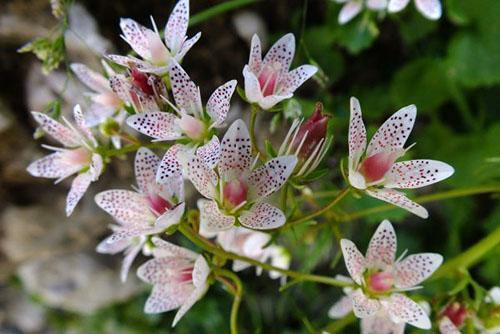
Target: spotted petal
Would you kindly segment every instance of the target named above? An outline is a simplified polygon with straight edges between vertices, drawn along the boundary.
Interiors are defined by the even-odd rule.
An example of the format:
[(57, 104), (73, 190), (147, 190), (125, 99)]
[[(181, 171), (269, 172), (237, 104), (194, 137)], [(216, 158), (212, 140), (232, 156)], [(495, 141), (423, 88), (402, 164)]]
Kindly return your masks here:
[(402, 10), (409, 4), (410, 0), (389, 0), (388, 9), (389, 12), (392, 13), (398, 12)]
[(74, 209), (90, 185), (92, 181), (92, 177), (88, 171), (84, 173), (80, 174), (74, 179), (72, 183), (71, 188), (67, 196), (66, 203), (66, 215), (69, 217), (72, 213)]
[(352, 311), (352, 300), (351, 296), (344, 296), (339, 300), (330, 308), (328, 312), (328, 316), (333, 319), (339, 319), (343, 318)]
[(420, 205), (414, 202), (409, 199), (402, 193), (392, 189), (380, 189), (372, 188), (365, 191), (371, 196), (402, 208), (424, 219), (428, 218), (428, 213), (426, 209)]
[(198, 156), (202, 159), (208, 168), (213, 169), (218, 164), (220, 157), (221, 152), (221, 148), (220, 143), (218, 137), (214, 135), (210, 141), (197, 149), (196, 154)]
[(367, 143), (365, 126), (363, 122), (362, 116), (361, 109), (358, 99), (351, 97), (350, 102), (350, 111), (349, 134), (348, 138), (349, 146), (349, 175), (356, 170), (360, 159), (364, 152), (366, 148)]
[(123, 33), (123, 37), (125, 41), (129, 44), (132, 49), (144, 59), (149, 59), (151, 54), (150, 51), (148, 34), (153, 32), (149, 29), (141, 25), (135, 21), (131, 19), (127, 18), (121, 18), (120, 23), (120, 27)]
[(135, 175), (137, 184), (142, 193), (146, 195), (150, 193), (156, 193), (158, 189), (158, 185), (156, 182), (156, 174), (157, 170), (160, 160), (156, 154), (147, 148), (141, 147), (136, 153), (134, 166), (135, 170)]
[(72, 70), (81, 82), (94, 91), (102, 93), (110, 92), (110, 89), (108, 81), (103, 75), (92, 70), (85, 65), (80, 63), (74, 63), (70, 65)]
[(259, 38), (257, 34), (254, 34), (252, 37), (250, 51), (249, 59), (248, 64), (250, 71), (256, 74), (260, 73), (260, 71), (262, 67), (262, 58), (261, 43)]
[(352, 293), (352, 303), (353, 311), (356, 317), (360, 318), (364, 318), (369, 317), (377, 313), (381, 306), (379, 301), (375, 299), (371, 299), (364, 295), (360, 288)]
[(340, 243), (341, 243), (341, 248), (343, 255), (345, 264), (348, 271), (352, 279), (360, 286), (362, 282), (362, 275), (365, 269), (365, 259), (361, 253), (353, 242), (347, 239), (342, 239)]
[(124, 259), (123, 260), (120, 272), (120, 278), (121, 282), (125, 283), (131, 266), (133, 262), (139, 253), (142, 249), (144, 242), (141, 242), (136, 245), (131, 246), (131, 247), (126, 250)]
[(280, 76), (285, 73), (287, 73), (289, 69), (293, 59), (295, 51), (295, 38), (292, 33), (288, 33), (275, 42), (273, 46), (269, 50), (264, 58), (262, 66), (277, 64), (276, 63), (280, 64)]
[(239, 119), (232, 123), (222, 140), (221, 145), (221, 155), (218, 167), (220, 177), (225, 181), (229, 181), (246, 174), (249, 170), (252, 162), (251, 147), (250, 139), (247, 127), (243, 121)]
[(385, 308), (394, 322), (405, 322), (418, 328), (425, 329), (431, 329), (431, 324), (430, 320), (425, 311), (421, 306), (409, 298), (401, 294), (393, 293), (387, 301), (382, 302)]
[(297, 163), (297, 158), (291, 154), (287, 156), (280, 156), (269, 161), (262, 166), (253, 171), (248, 179), (248, 200), (250, 201), (266, 197), (280, 189), (292, 173)]
[(100, 207), (117, 220), (120, 224), (129, 225), (147, 225), (156, 219), (149, 209), (149, 205), (144, 196), (136, 192), (127, 190), (109, 190), (100, 193), (95, 196), (95, 201), (99, 207)]
[(74, 119), (79, 131), (81, 131), (86, 138), (86, 140), (90, 142), (93, 146), (97, 146), (97, 142), (91, 131), (87, 125), (85, 121), (85, 118), (82, 110), (79, 104), (76, 104), (73, 110), (73, 115)]
[(281, 86), (279, 91), (280, 95), (284, 95), (293, 94), (296, 89), (300, 87), (303, 83), (314, 75), (318, 71), (317, 67), (310, 65), (303, 65), (285, 74), (280, 84)]
[(439, 320), (438, 326), (439, 328), (440, 334), (461, 334), (460, 330), (458, 329), (448, 317), (445, 316)]
[(198, 256), (196, 253), (186, 248), (180, 247), (157, 237), (154, 237), (151, 239), (155, 247), (152, 251), (153, 255), (158, 258), (165, 257), (178, 257), (190, 259), (194, 261)]
[(342, 8), (339, 13), (338, 20), (339, 24), (343, 25), (350, 21), (360, 13), (363, 7), (363, 3), (360, 1), (348, 1)]
[(261, 89), (260, 84), (256, 75), (250, 69), (248, 65), (245, 65), (243, 71), (245, 91), (245, 95), (247, 100), (253, 103), (257, 103), (261, 101), (263, 97)]
[(207, 278), (210, 272), (210, 269), (205, 259), (202, 255), (199, 255), (196, 260), (194, 264), (193, 274), (192, 272), (193, 285), (197, 288), (201, 288), (205, 285), (206, 285)]
[(440, 0), (415, 0), (415, 5), (417, 9), (422, 15), (431, 20), (437, 20), (441, 17), (442, 13), (442, 9)]
[(179, 284), (175, 286), (171, 285), (161, 285), (157, 284), (159, 285), (154, 285), (150, 295), (147, 300), (145, 305), (144, 312), (148, 314), (153, 314), (165, 312), (173, 310), (179, 308), (186, 300), (191, 294), (193, 290), (192, 285), (188, 284)]
[(81, 145), (78, 135), (73, 131), (45, 114), (38, 112), (31, 112), (35, 120), (46, 133), (66, 147), (76, 147)]
[(186, 54), (192, 47), (200, 38), (201, 36), (201, 32), (198, 32), (197, 34), (183, 43), (181, 49), (175, 54), (174, 59), (179, 62), (183, 59)]
[(27, 168), (27, 171), (32, 175), (36, 177), (55, 178), (61, 180), (77, 172), (85, 166), (81, 164), (68, 164), (66, 159), (64, 159), (64, 152), (55, 152), (31, 163)]
[(188, 161), (186, 165), (187, 176), (190, 180), (195, 188), (205, 197), (211, 199), (216, 196), (216, 188), (218, 181), (217, 175), (214, 170), (210, 169), (199, 156), (192, 156)]
[(404, 322), (397, 323), (391, 320), (388, 314), (384, 311), (380, 311), (372, 316), (365, 318), (361, 319), (361, 333), (364, 334), (404, 334), (405, 324)]
[(184, 302), (177, 312), (173, 321), (172, 326), (173, 328), (178, 322), (196, 302), (200, 300), (206, 292), (208, 288), (208, 285), (202, 285), (204, 286), (194, 289), (194, 290)]
[(206, 108), (207, 112), (210, 116), (213, 122), (213, 126), (217, 127), (221, 125), (225, 121), (228, 112), (230, 108), (230, 100), (233, 94), (237, 84), (237, 80), (232, 80), (217, 88), (210, 97), (207, 103)]
[(417, 254), (411, 255), (395, 265), (395, 286), (400, 289), (405, 289), (413, 287), (421, 283), (434, 273), (442, 263), (443, 259), (441, 255), (433, 253), (421, 253)]
[(392, 225), (388, 220), (384, 220), (378, 227), (371, 239), (369, 245), (366, 256), (367, 266), (374, 268), (382, 269), (393, 264), (394, 263), (397, 246), (397, 241), (396, 234)]
[(165, 154), (160, 163), (157, 170), (156, 177), (156, 182), (165, 186), (163, 188), (170, 192), (170, 194), (175, 196), (180, 200), (184, 199), (184, 185), (181, 165), (178, 159), (178, 154), (180, 151), (184, 151), (184, 146), (177, 144), (170, 147)]
[(368, 146), (366, 154), (370, 156), (380, 152), (395, 152), (401, 150), (404, 146), (413, 128), (417, 111), (415, 105), (410, 105), (399, 110), (395, 113), (387, 120), (386, 120), (373, 136)]
[(225, 215), (220, 211), (216, 202), (211, 200), (199, 199), (197, 204), (200, 211), (200, 234), (205, 235), (229, 229), (230, 227), (234, 225), (235, 218), (233, 216)]
[(165, 42), (172, 54), (176, 54), (180, 49), (186, 37), (187, 30), (188, 26), (189, 16), (189, 0), (181, 0), (177, 2), (177, 3), (171, 13), (167, 23), (165, 27)]
[(178, 272), (190, 267), (192, 268), (193, 262), (192, 260), (178, 257), (155, 257), (139, 267), (137, 271), (137, 276), (142, 280), (148, 283), (163, 285), (181, 285), (176, 280)]
[(385, 176), (384, 187), (391, 188), (418, 188), (433, 184), (450, 177), (454, 172), (453, 167), (443, 162), (432, 160), (409, 160), (411, 161), (398, 162), (394, 164)]
[(158, 141), (173, 140), (180, 138), (182, 135), (181, 131), (178, 125), (178, 119), (175, 115), (165, 112), (155, 111), (153, 112), (146, 112), (133, 115), (127, 118), (127, 123), (129, 126), (142, 133), (153, 138)]
[(176, 104), (181, 110), (194, 115), (200, 115), (202, 111), (201, 99), (199, 89), (180, 65), (175, 60), (171, 60), (169, 67), (169, 73), (173, 96)]
[(253, 205), (251, 209), (242, 213), (238, 218), (241, 224), (246, 227), (253, 229), (264, 230), (277, 228), (285, 224), (286, 220), (285, 216), (281, 210), (267, 203), (261, 202)]

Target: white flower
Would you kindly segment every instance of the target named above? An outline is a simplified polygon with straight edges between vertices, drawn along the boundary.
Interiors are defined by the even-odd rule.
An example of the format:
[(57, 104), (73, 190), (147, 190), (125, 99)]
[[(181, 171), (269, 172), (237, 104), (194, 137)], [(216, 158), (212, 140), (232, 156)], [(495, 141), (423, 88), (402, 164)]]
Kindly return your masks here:
[(334, 0), (338, 3), (344, 4), (342, 8), (339, 13), (338, 20), (339, 24), (343, 25), (349, 22), (361, 12), (365, 6), (370, 10), (375, 11), (382, 11), (386, 9), (388, 0)]
[(260, 40), (258, 36), (254, 35), (252, 39), (251, 48), (248, 65), (245, 65), (243, 73), (245, 84), (245, 93), (247, 100), (253, 103), (257, 103), (261, 108), (266, 110), (271, 108), (282, 100), (292, 97), (295, 90), (317, 72), (317, 67), (310, 65), (303, 65), (291, 71), (289, 71), (295, 52), (295, 39), (293, 34), (289, 33), (278, 40), (270, 49), (262, 61)]
[(152, 251), (154, 258), (148, 261), (139, 267), (137, 274), (143, 281), (153, 284), (153, 289), (145, 305), (145, 313), (158, 313), (170, 311), (179, 308), (173, 322), (172, 326), (175, 326), (184, 315), (206, 292), (208, 288), (207, 278), (210, 272), (210, 269), (204, 257), (189, 250), (169, 243), (158, 238), (154, 237), (152, 241), (155, 247)]
[[(431, 20), (437, 20), (441, 17), (442, 13), (442, 8), (440, 0), (414, 0), (415, 5), (418, 11), (425, 17)], [(388, 8), (388, 12), (393, 13), (398, 12), (404, 9), (409, 4), (410, 0), (389, 0)]]
[(83, 114), (79, 104), (74, 107), (73, 115), (76, 122), (76, 128), (63, 117), (64, 125), (44, 114), (39, 112), (32, 112), (33, 117), (44, 131), (64, 146), (62, 148), (43, 145), (45, 147), (55, 152), (35, 161), (28, 166), (27, 170), (32, 176), (57, 179), (56, 183), (74, 174), (79, 173), (73, 181), (66, 200), (66, 212), (67, 216), (71, 215), (74, 209), (88, 188), (91, 182), (96, 181), (102, 172), (103, 166), (102, 156), (95, 152), (97, 146), (97, 142), (92, 133), (85, 123)]
[(451, 176), (454, 172), (454, 168), (443, 162), (432, 160), (412, 160), (400, 162), (394, 162), (399, 158), (404, 155), (409, 148), (404, 148), (405, 143), (413, 127), (416, 116), (416, 107), (412, 105), (402, 108), (391, 116), (376, 132), (367, 147), (366, 130), (362, 119), (361, 108), (356, 98), (351, 98), (351, 110), (349, 130), (349, 160), (348, 167), (350, 184), (355, 188), (366, 191), (368, 195), (390, 203), (405, 209), (423, 218), (428, 218), (428, 211), (423, 207), (407, 198), (403, 193), (394, 190), (394, 188), (407, 189), (419, 188), (438, 182)]

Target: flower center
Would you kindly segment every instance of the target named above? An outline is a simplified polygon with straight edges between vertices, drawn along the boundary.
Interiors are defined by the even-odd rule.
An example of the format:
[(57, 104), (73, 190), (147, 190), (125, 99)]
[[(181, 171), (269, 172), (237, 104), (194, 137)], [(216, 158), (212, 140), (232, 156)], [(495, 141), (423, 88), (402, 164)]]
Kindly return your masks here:
[(159, 216), (169, 210), (173, 207), (172, 203), (166, 200), (162, 197), (156, 194), (151, 194), (146, 197), (146, 198), (152, 211), (157, 215)]
[(281, 63), (277, 62), (273, 62), (275, 63), (268, 64), (264, 67), (258, 77), (258, 79), (261, 89), (261, 91), (264, 97), (268, 96), (273, 95), (276, 89), (277, 85), (279, 81), (279, 77), (281, 69)]
[(365, 159), (362, 163), (360, 167), (360, 171), (363, 175), (368, 183), (375, 182), (381, 180), (384, 176), (389, 170), (392, 166), (397, 158), (401, 155), (400, 152), (379, 152)]
[(92, 159), (92, 153), (88, 150), (82, 147), (79, 148), (70, 150), (68, 150), (64, 151), (63, 156), (63, 161), (69, 165), (79, 165), (84, 166), (89, 165)]
[(368, 287), (371, 291), (378, 293), (382, 293), (387, 291), (392, 288), (394, 280), (393, 276), (391, 273), (387, 272), (380, 272), (373, 274), (367, 279)]
[(154, 95), (154, 91), (153, 87), (149, 83), (147, 74), (144, 73), (140, 71), (136, 68), (132, 68), (130, 73), (131, 75), (133, 85), (137, 87), (144, 93), (147, 95)]
[(158, 65), (167, 65), (170, 58), (170, 54), (168, 50), (163, 43), (161, 39), (156, 33), (150, 32), (147, 37), (148, 39), (150, 55), (151, 59), (150, 60), (153, 64)]
[(467, 315), (467, 311), (465, 307), (463, 307), (460, 303), (456, 302), (449, 304), (442, 313), (442, 315), (448, 317), (453, 324), (458, 327), (461, 327), (463, 324)]
[(186, 267), (188, 268), (181, 269), (176, 277), (176, 281), (179, 283), (188, 283), (192, 282), (192, 275), (194, 268), (195, 267)]
[(223, 189), (224, 201), (226, 203), (231, 207), (236, 207), (245, 201), (246, 201), (247, 197), (248, 188), (247, 184), (243, 181), (239, 179), (235, 179), (225, 184)]
[(183, 132), (190, 138), (194, 140), (199, 140), (203, 138), (205, 134), (205, 125), (202, 121), (192, 116), (185, 114), (183, 114), (179, 123), (179, 125)]

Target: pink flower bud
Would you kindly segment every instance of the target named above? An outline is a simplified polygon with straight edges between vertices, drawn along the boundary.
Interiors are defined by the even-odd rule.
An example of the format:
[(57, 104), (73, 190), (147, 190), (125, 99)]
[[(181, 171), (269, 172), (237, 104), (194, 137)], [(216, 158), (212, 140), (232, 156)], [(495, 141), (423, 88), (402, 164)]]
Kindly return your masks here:
[(299, 153), (299, 157), (307, 159), (314, 150), (321, 140), (325, 138), (326, 135), (329, 116), (325, 115), (322, 115), (323, 108), (322, 104), (318, 102), (315, 107), (313, 114), (301, 125), (299, 129), (296, 137), (293, 144), (294, 149), (298, 147), (307, 133), (307, 136), (305, 140)]
[(228, 203), (230, 206), (235, 207), (241, 204), (242, 202), (246, 201), (247, 197), (248, 187), (246, 183), (240, 180), (236, 179), (229, 182), (225, 184), (223, 189), (224, 201)]
[(387, 272), (380, 272), (374, 274), (369, 277), (368, 281), (368, 285), (369, 289), (375, 292), (380, 293), (385, 292), (392, 288), (394, 280), (394, 279), (391, 273)]
[(445, 316), (450, 319), (450, 320), (457, 328), (462, 326), (464, 323), (467, 316), (467, 310), (464, 306), (457, 302), (453, 302), (453, 303), (448, 304), (442, 312), (441, 316)]
[(179, 125), (183, 132), (190, 138), (196, 140), (202, 139), (205, 134), (205, 124), (201, 121), (189, 115), (183, 114), (179, 123)]
[(147, 74), (140, 71), (136, 68), (135, 67), (131, 69), (130, 73), (132, 80), (133, 85), (137, 87), (144, 93), (148, 95), (154, 95), (154, 90), (152, 86), (150, 84), (148, 80), (148, 76)]

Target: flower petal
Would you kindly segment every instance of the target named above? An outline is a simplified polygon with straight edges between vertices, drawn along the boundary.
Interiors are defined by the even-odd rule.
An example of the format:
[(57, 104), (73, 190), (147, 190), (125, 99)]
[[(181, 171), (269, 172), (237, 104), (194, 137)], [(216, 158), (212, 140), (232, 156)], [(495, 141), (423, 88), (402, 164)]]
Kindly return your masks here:
[(184, 184), (181, 164), (178, 159), (178, 153), (185, 150), (185, 146), (177, 144), (170, 147), (165, 154), (162, 159), (158, 167), (156, 174), (156, 182), (160, 184), (164, 185), (164, 187), (171, 195), (176, 196), (178, 200), (183, 200), (184, 196)]
[(78, 164), (69, 164), (63, 156), (65, 152), (55, 152), (33, 162), (27, 167), (27, 171), (33, 176), (37, 177), (52, 178), (56, 178), (61, 180), (75, 173), (76, 173), (84, 167), (84, 165)]
[(288, 155), (286, 156), (280, 156), (269, 161), (252, 172), (248, 179), (248, 193), (247, 200), (252, 201), (266, 197), (273, 193), (282, 187), (292, 173), (297, 163), (297, 157), (293, 155)]
[(364, 295), (361, 289), (354, 290), (351, 295), (352, 297), (352, 305), (353, 311), (356, 317), (360, 318), (364, 318), (369, 317), (375, 314), (379, 310), (381, 306), (379, 301), (375, 299), (371, 299)]
[(172, 226), (179, 224), (184, 213), (185, 209), (185, 204), (186, 203), (182, 202), (172, 209), (165, 212), (164, 214), (157, 218), (157, 220), (154, 226), (151, 230), (146, 233), (149, 234), (155, 234), (159, 233)]
[(83, 114), (83, 112), (79, 104), (76, 104), (73, 110), (73, 116), (75, 120), (78, 130), (82, 132), (86, 138), (93, 146), (97, 146), (97, 142), (91, 131), (87, 125), (86, 126), (85, 118)]
[(235, 219), (233, 216), (225, 215), (220, 211), (216, 202), (211, 200), (199, 199), (197, 203), (198, 207), (200, 211), (200, 234), (204, 235), (212, 233), (229, 229), (230, 227), (234, 225)]
[(391, 320), (391, 318), (384, 312), (379, 311), (379, 312), (372, 316), (365, 318), (361, 319), (361, 334), (387, 334), (389, 333), (394, 334), (404, 334), (405, 324), (404, 322), (397, 323)]
[(208, 289), (208, 285), (203, 285), (203, 286), (195, 289), (192, 292), (184, 301), (184, 302), (177, 312), (173, 321), (172, 326), (173, 327), (177, 324), (180, 319), (184, 316), (195, 303), (201, 299)]
[(120, 224), (129, 225), (141, 225), (146, 226), (156, 219), (149, 209), (149, 205), (143, 195), (133, 191), (125, 190), (109, 190), (107, 191), (101, 192), (95, 196), (95, 201), (99, 207), (115, 218)]
[(393, 152), (401, 150), (404, 146), (406, 141), (409, 136), (415, 121), (417, 110), (415, 105), (410, 105), (399, 110), (386, 120), (373, 136), (368, 146), (366, 154), (368, 157), (383, 151), (388, 152)]
[(249, 70), (255, 74), (259, 73), (262, 67), (262, 58), (261, 43), (259, 38), (257, 34), (254, 34), (251, 41), (250, 52), (248, 64)]
[(363, 5), (362, 1), (348, 1), (342, 8), (339, 13), (338, 20), (339, 24), (343, 25), (350, 21), (360, 13), (363, 7)]
[(349, 147), (349, 175), (356, 171), (361, 157), (365, 151), (367, 143), (365, 126), (363, 122), (361, 108), (358, 99), (354, 97), (351, 97), (350, 102), (350, 112), (349, 133), (348, 137)]
[(144, 243), (144, 241), (140, 243), (131, 247), (126, 250), (124, 259), (123, 260), (120, 272), (120, 278), (122, 283), (126, 282), (127, 277), (131, 266), (133, 262), (141, 250)]
[(96, 252), (103, 254), (113, 254), (113, 255), (123, 251), (128, 247), (131, 245), (131, 240), (122, 239), (120, 242), (111, 243), (107, 241), (110, 238), (106, 238), (99, 243), (96, 248)]
[(460, 330), (458, 329), (448, 317), (444, 316), (439, 321), (438, 325), (440, 333), (441, 334), (461, 334)]
[(129, 44), (132, 49), (144, 59), (149, 59), (151, 55), (148, 34), (154, 32), (131, 19), (127, 18), (120, 18), (120, 27), (123, 33), (123, 37), (125, 41)]
[(389, 0), (388, 8), (388, 12), (393, 13), (398, 12), (402, 10), (409, 4), (410, 0)]
[(250, 69), (246, 64), (243, 71), (245, 91), (245, 95), (248, 101), (252, 103), (256, 103), (262, 100), (263, 96), (261, 90), (260, 84), (256, 76)]
[(202, 159), (207, 167), (211, 169), (215, 168), (219, 161), (221, 153), (221, 148), (220, 143), (218, 137), (214, 135), (210, 141), (197, 149), (196, 154), (198, 156)]
[[(132, 56), (112, 55), (107, 55), (106, 58), (107, 58), (111, 61), (119, 65), (123, 66), (127, 68), (135, 67), (145, 72), (149, 71), (153, 66), (149, 63), (147, 62)], [(110, 75), (110, 79), (116, 76), (124, 76), (121, 74), (112, 74), (114, 75)]]
[(186, 165), (187, 176), (190, 180), (195, 188), (205, 197), (211, 199), (216, 196), (216, 188), (218, 181), (217, 175), (214, 170), (210, 169), (204, 162), (201, 158), (196, 156), (192, 156), (188, 161)]
[(165, 27), (165, 41), (172, 54), (176, 54), (180, 49), (185, 39), (187, 31), (189, 18), (189, 0), (179, 0), (173, 9), (171, 13), (167, 23)]
[(213, 92), (208, 101), (206, 107), (207, 112), (210, 116), (212, 120), (215, 127), (219, 126), (225, 121), (228, 112), (230, 108), (230, 101), (233, 94), (235, 90), (237, 84), (237, 80), (232, 80), (219, 87)]
[(287, 94), (285, 95), (269, 95), (263, 98), (258, 103), (261, 108), (265, 110), (271, 109), (273, 107), (278, 103), (293, 96), (293, 94)]
[(367, 194), (373, 197), (392, 204), (404, 209), (424, 219), (428, 218), (428, 213), (426, 209), (417, 203), (412, 201), (406, 197), (406, 195), (393, 189), (380, 189), (372, 188), (366, 190)]
[(249, 170), (252, 162), (251, 144), (248, 130), (245, 123), (240, 118), (239, 120), (234, 121), (227, 131), (221, 142), (221, 155), (218, 167), (219, 174), (222, 180), (229, 181), (246, 174)]
[(392, 225), (388, 220), (384, 220), (378, 227), (371, 239), (369, 245), (366, 256), (366, 265), (375, 268), (383, 268), (386, 266), (390, 266), (394, 263), (397, 247), (397, 241), (396, 234)]
[(421, 306), (409, 298), (401, 294), (395, 293), (390, 296), (389, 301), (383, 301), (384, 308), (385, 308), (394, 322), (405, 322), (418, 328), (425, 329), (431, 329), (431, 324), (430, 320), (425, 311)]
[(277, 63), (281, 65), (280, 68), (280, 76), (288, 72), (294, 56), (295, 50), (295, 38), (292, 33), (288, 33), (275, 42), (273, 46), (269, 50), (263, 60), (262, 66), (266, 66), (268, 64), (272, 65)]
[(441, 161), (429, 160), (409, 160), (411, 161), (398, 162), (394, 164), (385, 176), (384, 187), (391, 188), (418, 188), (436, 183), (449, 177), (454, 173), (453, 167)]
[(176, 60), (171, 60), (169, 67), (169, 73), (172, 92), (176, 105), (182, 110), (190, 114), (196, 115), (200, 115), (202, 111), (201, 99), (199, 89)]
[(92, 70), (85, 65), (80, 63), (73, 63), (70, 67), (75, 74), (81, 82), (94, 91), (102, 93), (110, 92), (109, 82), (103, 75)]
[(181, 49), (174, 55), (174, 59), (179, 62), (181, 62), (183, 58), (186, 54), (197, 42), (200, 38), (201, 36), (201, 32), (198, 32), (197, 34), (183, 43)]
[(72, 183), (71, 188), (67, 196), (66, 201), (66, 215), (69, 217), (80, 200), (83, 196), (90, 185), (92, 181), (92, 177), (89, 172), (85, 172), (76, 176)]
[(346, 267), (352, 279), (360, 286), (362, 282), (362, 275), (365, 269), (365, 264), (366, 260), (353, 242), (347, 239), (342, 239), (340, 243)]
[(194, 267), (192, 275), (193, 284), (196, 288), (200, 288), (206, 285), (207, 278), (210, 272), (210, 269), (205, 259), (202, 255), (199, 255), (196, 260), (194, 264)]
[(168, 286), (173, 285), (179, 286), (183, 285), (176, 281), (179, 271), (189, 268), (192, 268), (193, 264), (192, 260), (176, 257), (156, 257), (149, 260), (140, 266), (137, 271), (137, 276), (142, 280), (148, 283)]
[(81, 145), (78, 134), (77, 134), (69, 128), (63, 125), (57, 121), (51, 118), (45, 114), (38, 112), (31, 112), (35, 120), (46, 133), (66, 147), (76, 147)]
[(165, 112), (155, 111), (157, 112), (146, 112), (133, 115), (127, 118), (127, 124), (136, 130), (159, 141), (170, 140), (174, 140), (180, 138), (182, 134), (178, 125), (178, 118), (173, 114)]
[(159, 258), (164, 257), (185, 258), (194, 261), (198, 258), (198, 254), (186, 248), (182, 247), (176, 245), (159, 238), (160, 237), (152, 237), (152, 241), (155, 246), (152, 251), (154, 257)]
[(192, 293), (193, 289), (191, 284), (180, 284), (175, 286), (169, 285), (154, 285), (150, 295), (147, 300), (145, 305), (144, 312), (148, 314), (152, 314), (165, 312), (173, 310), (179, 308), (186, 300)]
[(312, 65), (303, 65), (285, 74), (283, 78), (280, 82), (279, 93), (281, 95), (286, 95), (293, 94), (295, 90), (301, 86), (302, 84), (316, 73), (318, 69)]
[(388, 0), (368, 0), (366, 4), (367, 8), (377, 11), (381, 11), (386, 9), (388, 4)]
[(147, 195), (151, 193), (156, 193), (158, 189), (158, 185), (156, 182), (156, 174), (158, 166), (159, 166), (160, 160), (156, 154), (150, 150), (144, 147), (140, 147), (136, 154), (134, 165), (136, 181), (138, 186), (140, 190), (143, 194)]
[(344, 296), (339, 300), (330, 308), (328, 312), (328, 316), (333, 319), (338, 319), (343, 318), (352, 311), (352, 300), (350, 296)]
[(243, 212), (238, 218), (241, 224), (246, 227), (253, 229), (264, 230), (277, 228), (285, 224), (286, 220), (285, 216), (281, 210), (267, 203), (261, 202), (253, 205), (250, 210)]
[(395, 286), (399, 289), (405, 289), (413, 287), (421, 283), (433, 274), (439, 267), (442, 264), (443, 258), (440, 254), (432, 253), (421, 253), (417, 254), (411, 255), (395, 265)]
[(437, 20), (441, 17), (442, 13), (442, 9), (440, 0), (415, 0), (415, 5), (417, 9), (422, 15), (431, 20)]

